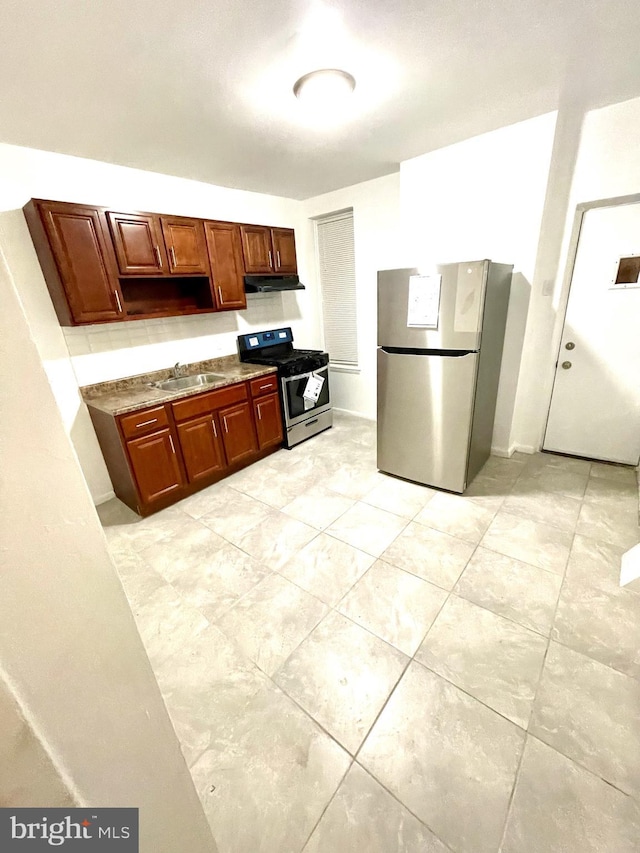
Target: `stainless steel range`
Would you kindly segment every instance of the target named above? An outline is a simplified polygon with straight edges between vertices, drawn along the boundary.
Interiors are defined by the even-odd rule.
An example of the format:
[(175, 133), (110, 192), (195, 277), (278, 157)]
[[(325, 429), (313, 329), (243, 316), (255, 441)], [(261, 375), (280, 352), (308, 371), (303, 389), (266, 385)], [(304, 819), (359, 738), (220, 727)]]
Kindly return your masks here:
[(332, 426), (332, 411), (329, 386), (329, 354), (319, 350), (298, 350), (293, 348), (293, 336), (291, 327), (241, 335), (237, 338), (240, 361), (277, 367), (281, 390), (281, 396), (285, 429), (285, 446), (289, 448)]

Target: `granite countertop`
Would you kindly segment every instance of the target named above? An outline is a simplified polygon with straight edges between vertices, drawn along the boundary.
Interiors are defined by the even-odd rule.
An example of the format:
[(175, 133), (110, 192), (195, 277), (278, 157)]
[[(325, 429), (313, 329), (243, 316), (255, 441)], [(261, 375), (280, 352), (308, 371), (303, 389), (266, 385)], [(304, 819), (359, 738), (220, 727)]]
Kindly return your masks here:
[(172, 377), (174, 371), (170, 368), (87, 386), (82, 386), (80, 390), (85, 403), (89, 406), (115, 416), (150, 406), (157, 405), (217, 389), (254, 378), (277, 372), (277, 368), (240, 362), (237, 354), (183, 365), (182, 375), (210, 372), (222, 374), (223, 378), (211, 384), (186, 390), (172, 391), (164, 391), (154, 387), (150, 387), (150, 383), (157, 382)]

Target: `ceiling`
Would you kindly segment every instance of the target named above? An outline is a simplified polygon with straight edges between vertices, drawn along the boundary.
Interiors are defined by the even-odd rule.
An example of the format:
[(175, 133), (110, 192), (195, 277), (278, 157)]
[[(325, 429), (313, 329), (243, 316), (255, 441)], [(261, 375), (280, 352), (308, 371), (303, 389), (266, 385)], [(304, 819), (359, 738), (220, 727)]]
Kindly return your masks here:
[[(640, 95), (640, 4), (635, 0), (394, 0), (268, 0), (3, 0), (0, 31), (0, 141), (81, 156), (253, 191), (304, 198), (396, 171), (401, 160), (574, 102), (598, 106)], [(341, 67), (354, 75), (357, 83), (348, 120), (339, 125), (303, 113), (291, 90), (296, 78), (316, 67)]]

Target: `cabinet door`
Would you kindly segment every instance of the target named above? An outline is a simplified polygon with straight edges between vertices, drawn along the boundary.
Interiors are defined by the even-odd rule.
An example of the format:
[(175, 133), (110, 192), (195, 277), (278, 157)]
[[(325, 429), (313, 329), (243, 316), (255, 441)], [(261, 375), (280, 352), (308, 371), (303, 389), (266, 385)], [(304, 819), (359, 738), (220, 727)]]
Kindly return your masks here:
[(165, 254), (159, 217), (151, 214), (137, 214), (117, 213), (109, 211), (107, 215), (112, 234), (119, 270), (122, 275), (161, 275), (167, 273), (167, 263)]
[(103, 215), (98, 209), (70, 204), (46, 202), (38, 205), (41, 218), (73, 319), (77, 323), (104, 322), (122, 317), (121, 296), (103, 228)]
[(257, 452), (258, 447), (249, 402), (243, 402), (236, 405), (220, 410), (219, 417), (222, 427), (225, 452), (229, 465), (251, 456)]
[(177, 428), (183, 457), (189, 482), (193, 482), (207, 477), (215, 472), (224, 470), (226, 463), (222, 441), (215, 416), (210, 414), (179, 424)]
[(206, 244), (202, 220), (180, 217), (161, 217), (160, 219), (165, 245), (167, 252), (170, 273), (179, 275), (194, 274), (209, 275)]
[(239, 226), (233, 223), (213, 222), (205, 222), (205, 231), (213, 280), (213, 284), (216, 306), (220, 310), (246, 308), (246, 295), (244, 290), (242, 248)]
[(241, 225), (241, 232), (244, 261), (244, 269), (247, 274), (274, 273), (271, 239), (271, 230), (267, 227), (259, 226)]
[(259, 398), (254, 401), (254, 407), (255, 419), (257, 431), (258, 443), (260, 449), (273, 445), (278, 444), (282, 441), (283, 434), (279, 395), (276, 393)]
[(274, 259), (274, 270), (278, 273), (297, 273), (297, 263), (295, 245), (295, 238), (293, 229), (271, 229), (272, 235)]
[(137, 486), (142, 502), (146, 504), (151, 503), (182, 487), (184, 482), (174, 443), (169, 428), (127, 442), (127, 448)]

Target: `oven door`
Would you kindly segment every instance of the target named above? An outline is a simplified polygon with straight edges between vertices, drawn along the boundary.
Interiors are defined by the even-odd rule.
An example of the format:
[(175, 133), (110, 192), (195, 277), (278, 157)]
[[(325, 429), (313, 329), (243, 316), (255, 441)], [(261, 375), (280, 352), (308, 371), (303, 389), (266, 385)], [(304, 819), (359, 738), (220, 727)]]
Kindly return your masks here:
[[(291, 377), (282, 377), (282, 389), (284, 404), (286, 425), (290, 426), (303, 421), (312, 416), (316, 415), (330, 407), (329, 376), (329, 368), (326, 366), (312, 372), (307, 372)], [(304, 398), (304, 393), (308, 380), (313, 375), (321, 377), (324, 381), (318, 399), (314, 402)]]

